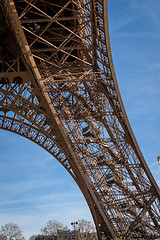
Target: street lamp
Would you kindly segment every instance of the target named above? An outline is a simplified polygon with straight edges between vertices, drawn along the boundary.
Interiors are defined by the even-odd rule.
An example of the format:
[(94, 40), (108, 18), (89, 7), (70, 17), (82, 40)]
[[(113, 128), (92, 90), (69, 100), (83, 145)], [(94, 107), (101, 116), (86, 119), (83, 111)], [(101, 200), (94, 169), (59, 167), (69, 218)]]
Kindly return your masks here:
[(76, 229), (76, 225), (78, 225), (78, 224), (77, 220), (76, 222), (71, 222), (71, 226), (72, 224), (75, 232)]
[(159, 166), (160, 168), (160, 156), (157, 156), (157, 158)]

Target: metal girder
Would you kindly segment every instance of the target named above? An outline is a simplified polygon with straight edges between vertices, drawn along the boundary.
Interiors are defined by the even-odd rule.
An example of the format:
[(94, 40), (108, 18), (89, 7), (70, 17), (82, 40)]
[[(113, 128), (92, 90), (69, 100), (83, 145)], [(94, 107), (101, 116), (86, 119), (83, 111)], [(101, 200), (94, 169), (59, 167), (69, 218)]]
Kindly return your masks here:
[(58, 159), (71, 175), (78, 185), (85, 197), (94, 219), (99, 240), (103, 237), (107, 239), (113, 239), (117, 237), (123, 239), (154, 239), (160, 236), (159, 220), (160, 212), (159, 202), (160, 198), (159, 188), (153, 178), (136, 141), (129, 123), (121, 98), (114, 70), (111, 53), (108, 28), (107, 1), (103, 0), (62, 0), (58, 1), (54, 0), (1, 0), (1, 5), (9, 30), (14, 36), (15, 48), (20, 50), (16, 55), (14, 50), (11, 59), (7, 56), (1, 59), (0, 66), (0, 112), (0, 128), (15, 132), (28, 138), (40, 145)]

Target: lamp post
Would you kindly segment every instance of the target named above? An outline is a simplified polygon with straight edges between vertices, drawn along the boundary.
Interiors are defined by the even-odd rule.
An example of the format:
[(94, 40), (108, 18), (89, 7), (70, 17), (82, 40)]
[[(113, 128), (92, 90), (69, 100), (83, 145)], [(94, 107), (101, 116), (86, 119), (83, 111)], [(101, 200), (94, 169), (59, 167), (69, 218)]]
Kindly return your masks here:
[(157, 158), (159, 166), (160, 168), (160, 156), (157, 156)]
[(73, 226), (74, 231), (76, 231), (76, 225), (78, 225), (78, 222), (76, 220), (75, 222), (71, 222), (71, 226), (72, 224)]

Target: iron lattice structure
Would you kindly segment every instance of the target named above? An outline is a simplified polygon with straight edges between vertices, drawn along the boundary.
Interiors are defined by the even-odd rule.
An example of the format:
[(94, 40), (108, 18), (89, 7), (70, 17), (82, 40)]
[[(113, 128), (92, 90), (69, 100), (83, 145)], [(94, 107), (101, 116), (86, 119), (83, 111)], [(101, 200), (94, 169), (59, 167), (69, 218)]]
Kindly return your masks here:
[(116, 237), (124, 239), (155, 239), (160, 237), (160, 194), (158, 186), (152, 176), (135, 139), (124, 109), (117, 83), (112, 60), (108, 31), (107, 0), (0, 0), (0, 7), (0, 128), (14, 132), (27, 138), (38, 144), (54, 156), (68, 171), (80, 188), (87, 202), (93, 217), (99, 239), (115, 239)]

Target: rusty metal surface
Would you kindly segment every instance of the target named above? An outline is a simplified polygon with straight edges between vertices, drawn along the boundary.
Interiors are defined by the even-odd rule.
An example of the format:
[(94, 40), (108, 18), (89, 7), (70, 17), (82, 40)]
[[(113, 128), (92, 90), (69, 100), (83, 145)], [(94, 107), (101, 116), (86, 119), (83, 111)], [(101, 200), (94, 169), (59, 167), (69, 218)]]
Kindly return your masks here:
[[(7, 45), (4, 45), (5, 37), (9, 39), (10, 33), (13, 37), (13, 45), (6, 55), (0, 55), (0, 127), (19, 134), (35, 142), (47, 150), (66, 168), (78, 185), (87, 201), (97, 228), (98, 238), (114, 239), (117, 237), (125, 239), (154, 239), (160, 236), (160, 207), (159, 203), (160, 197), (159, 189), (144, 159), (134, 136), (124, 109), (117, 83), (113, 65), (109, 41), (107, 9), (107, 0), (62, 0), (58, 1), (54, 0), (1, 0), (1, 12), (3, 16), (3, 27), (1, 32), (3, 39), (1, 47), (7, 49)], [(7, 27), (9, 35), (4, 34)]]

